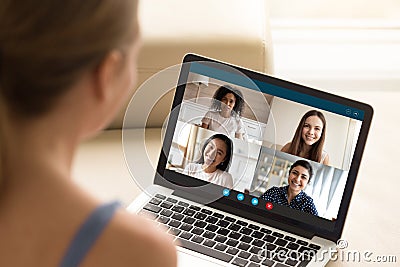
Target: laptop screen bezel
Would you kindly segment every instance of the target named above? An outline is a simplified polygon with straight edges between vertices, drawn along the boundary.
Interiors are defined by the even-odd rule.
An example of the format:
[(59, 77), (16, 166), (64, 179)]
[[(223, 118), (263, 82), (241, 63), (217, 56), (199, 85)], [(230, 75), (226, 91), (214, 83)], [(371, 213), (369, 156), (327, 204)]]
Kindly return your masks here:
[[(283, 80), (250, 70), (208, 58), (193, 54), (187, 54), (184, 58), (171, 110), (175, 110), (182, 102), (190, 67), (190, 63), (197, 62), (203, 62), (218, 63), (222, 67), (234, 68), (252, 80), (256, 80), (282, 87), (290, 90), (348, 106), (364, 111), (363, 121), (349, 170), (348, 177), (336, 221), (331, 221), (309, 214), (295, 214), (297, 218), (292, 218), (274, 213), (259, 210), (261, 209), (242, 204), (244, 203), (237, 201), (232, 197), (226, 197), (220, 198), (208, 204), (208, 205), (239, 216), (265, 224), (309, 238), (317, 236), (336, 242), (340, 237), (342, 233), (350, 202), (369, 130), (373, 114), (373, 110), (371, 106), (360, 102), (325, 92), (302, 85)], [(154, 183), (158, 185), (165, 186), (175, 190), (175, 194), (190, 198), (196, 199), (187, 188), (206, 184), (208, 183), (166, 169), (167, 159), (178, 117), (177, 112), (171, 112), (158, 163)], [(172, 184), (179, 184), (176, 187)]]

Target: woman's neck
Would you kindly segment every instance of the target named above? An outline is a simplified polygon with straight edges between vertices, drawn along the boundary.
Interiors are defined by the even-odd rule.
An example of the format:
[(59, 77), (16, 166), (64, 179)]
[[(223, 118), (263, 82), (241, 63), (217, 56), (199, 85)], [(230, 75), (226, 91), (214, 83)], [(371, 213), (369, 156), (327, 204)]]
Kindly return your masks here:
[(220, 114), (221, 116), (225, 118), (229, 118), (231, 115), (231, 111), (229, 110), (224, 110), (226, 111), (222, 110), (221, 109)]
[(203, 163), (202, 168), (205, 173), (212, 173), (216, 171), (217, 169), (216, 167), (212, 166), (208, 166), (204, 164)]
[(288, 195), (288, 204), (290, 204), (293, 199), (300, 193), (298, 192), (294, 192), (290, 190), (290, 186), (289, 185), (287, 193)]

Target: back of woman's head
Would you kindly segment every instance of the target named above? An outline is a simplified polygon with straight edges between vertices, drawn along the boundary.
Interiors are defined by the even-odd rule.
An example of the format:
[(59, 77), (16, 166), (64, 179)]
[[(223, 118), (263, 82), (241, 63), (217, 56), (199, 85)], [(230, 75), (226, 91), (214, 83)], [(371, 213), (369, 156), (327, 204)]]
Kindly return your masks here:
[(205, 141), (202, 147), (200, 161), (199, 159), (198, 163), (204, 163), (204, 152), (206, 148), (206, 147), (212, 140), (217, 139), (222, 140), (226, 146), (226, 153), (225, 160), (217, 166), (217, 169), (219, 169), (223, 171), (228, 171), (231, 161), (233, 150), (233, 143), (231, 139), (227, 136), (223, 134), (214, 134)]
[(63, 94), (76, 83), (85, 72), (94, 72), (109, 52), (118, 49), (123, 53), (136, 37), (138, 33), (137, 14), (137, 0), (38, 0), (17, 1), (13, 0), (0, 0), (0, 184), (2, 176), (5, 153), (5, 120), (26, 119), (35, 118), (49, 111)]
[(48, 111), (62, 94), (77, 81), (84, 71), (95, 70), (110, 50), (117, 49), (123, 51), (124, 47), (130, 44), (137, 33), (137, 0), (70, 0), (66, 1), (56, 0), (28, 0), (23, 2), (11, 0), (1, 0), (0, 5), (0, 91), (2, 99), (12, 113), (21, 117), (32, 117)]

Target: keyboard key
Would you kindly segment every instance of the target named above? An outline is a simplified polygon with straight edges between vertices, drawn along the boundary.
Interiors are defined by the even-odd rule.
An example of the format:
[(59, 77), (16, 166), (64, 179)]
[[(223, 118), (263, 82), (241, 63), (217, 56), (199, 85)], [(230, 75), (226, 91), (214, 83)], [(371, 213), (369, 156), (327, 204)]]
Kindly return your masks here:
[(191, 231), (191, 232), (197, 235), (201, 235), (204, 231), (203, 229), (196, 227)]
[(233, 258), (233, 256), (216, 250), (212, 248), (211, 248), (201, 245), (185, 240), (186, 239), (177, 238), (180, 242), (179, 246), (186, 248), (211, 257), (221, 260), (225, 262), (230, 262)]
[(262, 248), (254, 246), (250, 249), (251, 254), (252, 253), (255, 254), (259, 255), (258, 254), (262, 249)]
[(201, 208), (197, 206), (192, 205), (188, 208), (196, 211), (200, 211), (201, 209)]
[(232, 255), (236, 255), (239, 251), (239, 249), (231, 247), (229, 247), (226, 252), (227, 253)]
[(301, 240), (297, 240), (296, 243), (301, 245), (306, 246), (308, 245), (308, 242)]
[(163, 209), (163, 210), (160, 214), (167, 217), (171, 216), (173, 213), (172, 211), (167, 209)]
[(208, 214), (206, 215), (211, 215), (212, 213), (213, 212), (207, 209), (203, 209), (205, 208), (201, 209), (201, 213)]
[(160, 194), (156, 194), (155, 197), (156, 197), (163, 200), (166, 199), (166, 196)]
[(175, 236), (178, 236), (180, 233), (182, 231), (176, 228), (170, 228), (168, 232), (169, 233)]
[(207, 240), (204, 241), (203, 245), (204, 245), (208, 247), (212, 247), (217, 243), (215, 241), (207, 239)]
[(240, 241), (248, 243), (251, 243), (253, 239), (253, 238), (249, 236), (245, 236), (245, 235), (241, 237)]
[(169, 218), (164, 216), (160, 216), (157, 220), (159, 222), (163, 224), (167, 224), (170, 220)]
[(228, 226), (230, 223), (229, 222), (224, 220), (220, 220), (217, 224), (219, 226), (224, 228)]
[(311, 260), (312, 259), (305, 259), (304, 261), (303, 259), (297, 267), (306, 267)]
[(200, 236), (194, 235), (192, 239), (190, 240), (196, 243), (200, 243), (204, 241), (204, 238)]
[(158, 206), (156, 206), (151, 204), (147, 204), (142, 208), (149, 211), (150, 211), (154, 213), (156, 213), (160, 212), (161, 208)]
[(239, 244), (238, 248), (242, 250), (247, 251), (250, 247), (250, 245), (246, 243), (243, 242)]
[(193, 217), (200, 220), (204, 220), (207, 216), (206, 214), (200, 212), (198, 213)]
[(261, 258), (256, 255), (253, 255), (250, 259), (250, 261), (257, 263), (260, 263), (261, 262)]
[(240, 225), (236, 224), (232, 224), (227, 228), (233, 231), (237, 231), (242, 227)]
[(237, 220), (231, 217), (227, 216), (223, 219), (230, 222), (234, 222)]
[(228, 236), (229, 230), (222, 228), (220, 228), (217, 232), (218, 234), (226, 236), (227, 234)]
[(282, 246), (283, 247), (287, 245), (288, 243), (289, 242), (283, 239), (279, 238), (274, 242), (274, 243), (279, 246)]
[(193, 228), (193, 226), (189, 224), (185, 224), (185, 223), (179, 228), (185, 231), (189, 231), (188, 232)]
[(188, 216), (193, 216), (196, 212), (192, 209), (188, 208), (182, 213)]
[(253, 230), (252, 230), (249, 228), (243, 227), (239, 232), (245, 235), (250, 235), (251, 234)]
[(184, 209), (184, 207), (183, 206), (175, 205), (171, 210), (176, 212), (180, 212), (179, 213), (183, 211)]
[(252, 262), (251, 261), (247, 267), (259, 267), (260, 265)]
[(300, 245), (292, 242), (288, 244), (287, 245), (286, 247), (292, 250), (297, 250), (298, 249)]
[(173, 206), (173, 204), (169, 202), (164, 202), (159, 205), (164, 208), (169, 209)]
[(219, 220), (217, 218), (210, 216), (208, 218), (207, 216), (206, 222), (211, 223), (209, 224), (214, 224)]
[(221, 219), (225, 216), (224, 215), (216, 212), (215, 211), (212, 215), (213, 217)]
[(248, 259), (249, 258), (251, 254), (250, 253), (245, 251), (241, 251), (238, 255), (238, 257), (245, 259)]
[(289, 258), (285, 261), (285, 265), (286, 264), (290, 266), (296, 266), (294, 265), (298, 264), (299, 261), (294, 259)]
[(229, 235), (229, 237), (237, 240), (241, 237), (241, 234), (240, 234), (236, 232), (231, 232)]
[(195, 219), (190, 217), (184, 217), (186, 218), (182, 221), (188, 224), (193, 224), (195, 221)]
[(260, 240), (254, 240), (252, 244), (253, 245), (259, 247), (263, 247), (265, 243), (264, 241)]
[(178, 204), (185, 207), (188, 207), (190, 205), (188, 203), (181, 201), (179, 201)]
[(193, 234), (186, 232), (182, 232), (180, 236), (178, 237), (183, 238), (189, 240), (193, 235)]
[(234, 247), (240, 242), (234, 239), (230, 239), (225, 243), (228, 245)]
[(202, 228), (203, 228), (208, 224), (203, 221), (197, 221), (197, 223), (196, 221), (194, 225), (197, 227)]
[(269, 251), (273, 251), (277, 246), (273, 244), (267, 243), (265, 246), (265, 248)]
[(310, 254), (311, 255), (316, 254), (316, 250), (311, 249), (311, 248), (305, 246), (301, 246), (298, 250), (301, 254), (302, 253), (306, 252)]
[(172, 217), (171, 218), (179, 221), (183, 219), (184, 217), (184, 215), (179, 213), (174, 213)]
[(217, 243), (214, 248), (220, 251), (225, 251), (225, 250), (227, 247), (227, 245), (219, 243)]
[(273, 232), (272, 235), (279, 238), (283, 238), (285, 236), (281, 233), (275, 232)]
[(171, 220), (168, 224), (169, 226), (177, 228), (178, 227), (181, 225), (181, 222), (175, 220)]
[(235, 258), (232, 262), (232, 264), (237, 266), (244, 267), (248, 264), (248, 261), (240, 258)]
[(210, 231), (205, 231), (203, 234), (203, 236), (207, 238), (212, 239), (216, 236), (216, 234)]
[(247, 227), (254, 230), (258, 230), (261, 228), (259, 226), (252, 224), (251, 224)]
[(273, 232), (270, 230), (265, 228), (261, 228), (260, 231), (266, 234), (270, 234)]
[(276, 237), (274, 237), (270, 235), (266, 235), (263, 239), (265, 241), (272, 243), (276, 240)]
[(265, 234), (258, 231), (254, 231), (251, 236), (258, 239), (262, 239), (264, 235)]
[(206, 227), (206, 230), (214, 232), (218, 229), (218, 226), (210, 224)]
[(220, 235), (218, 235), (213, 239), (218, 242), (223, 243), (227, 240), (227, 237)]
[(247, 226), (248, 224), (249, 223), (239, 220), (237, 220), (236, 224), (243, 226)]
[(288, 241), (294, 242), (297, 240), (293, 237), (289, 236), (285, 236), (284, 239)]
[(264, 261), (260, 264), (267, 266), (273, 266), (274, 263), (275, 262), (269, 259), (264, 259)]
[(158, 205), (163, 201), (157, 198), (152, 198), (149, 202), (151, 204)]
[(178, 202), (178, 200), (177, 200), (169, 197), (165, 200), (171, 203), (175, 203), (174, 204)]

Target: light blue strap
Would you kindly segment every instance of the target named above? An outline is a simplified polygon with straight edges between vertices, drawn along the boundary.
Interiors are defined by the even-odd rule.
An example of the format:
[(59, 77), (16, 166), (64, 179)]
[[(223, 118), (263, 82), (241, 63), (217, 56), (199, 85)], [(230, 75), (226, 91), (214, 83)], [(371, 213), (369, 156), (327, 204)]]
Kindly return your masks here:
[(69, 267), (78, 266), (83, 260), (96, 241), (110, 221), (114, 214), (117, 209), (120, 205), (118, 202), (113, 202), (104, 204), (98, 207), (94, 210), (83, 224), (79, 230), (76, 234), (69, 247), (65, 255), (60, 264), (60, 267)]

